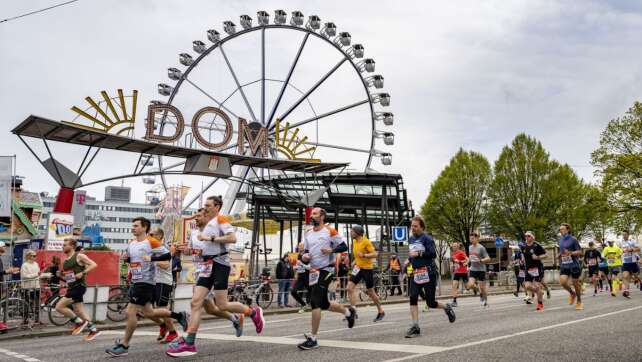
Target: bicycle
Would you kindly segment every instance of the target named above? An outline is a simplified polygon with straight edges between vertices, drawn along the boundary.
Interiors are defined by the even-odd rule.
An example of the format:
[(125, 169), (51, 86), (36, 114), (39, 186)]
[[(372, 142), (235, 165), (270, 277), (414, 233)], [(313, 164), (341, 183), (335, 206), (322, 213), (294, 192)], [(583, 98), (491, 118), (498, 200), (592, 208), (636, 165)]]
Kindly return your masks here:
[[(44, 302), (40, 305), (40, 309), (47, 313), (49, 321), (54, 325), (59, 326), (64, 326), (70, 322), (69, 318), (57, 311), (55, 307), (59, 300), (63, 298), (64, 294), (60, 288), (60, 285), (51, 284), (46, 288), (42, 288), (41, 299), (44, 299)], [(69, 310), (73, 307), (68, 306)]]
[(124, 285), (114, 287), (110, 288), (109, 295), (107, 303), (107, 311), (106, 315), (108, 319), (114, 322), (121, 322), (126, 319), (126, 310), (129, 303), (128, 286)]
[(19, 286), (19, 282), (14, 282), (12, 283), (8, 283), (4, 292), (5, 297), (0, 302), (0, 319), (6, 315), (6, 323), (9, 329), (13, 329), (18, 327), (27, 323), (27, 314), (29, 310), (29, 304), (22, 298)]
[[(381, 278), (381, 276), (379, 273), (375, 273), (373, 277), (374, 281), (374, 288), (373, 288), (381, 301), (387, 300), (388, 294), (388, 284), (387, 280)], [(370, 298), (365, 290), (367, 290), (364, 284), (360, 284), (359, 291), (358, 295), (361, 302), (365, 301)]]

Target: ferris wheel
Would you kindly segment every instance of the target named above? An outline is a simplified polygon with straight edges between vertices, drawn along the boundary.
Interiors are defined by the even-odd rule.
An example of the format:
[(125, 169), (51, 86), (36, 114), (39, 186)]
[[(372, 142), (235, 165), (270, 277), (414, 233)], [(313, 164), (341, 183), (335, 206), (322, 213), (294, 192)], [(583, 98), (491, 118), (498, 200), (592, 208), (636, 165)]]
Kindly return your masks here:
[[(375, 72), (375, 60), (365, 56), (365, 47), (358, 43), (353, 43), (351, 33), (339, 32), (334, 22), (324, 22), (316, 15), (305, 16), (299, 11), (293, 11), (289, 16), (284, 10), (275, 10), (273, 17), (265, 11), (258, 11), (256, 20), (247, 15), (241, 15), (239, 21), (240, 26), (231, 21), (223, 21), (222, 33), (212, 28), (205, 32), (209, 43), (198, 40), (192, 42), (193, 53), (184, 52), (179, 54), (178, 60), (181, 65), (168, 67), (167, 75), (171, 82), (161, 82), (158, 86), (159, 94), (167, 98), (159, 103), (185, 108), (193, 108), (204, 101), (228, 114), (230, 118), (244, 118), (251, 129), (267, 128), (270, 158), (314, 162), (345, 160), (359, 171), (372, 172), (375, 159), (385, 166), (391, 165), (392, 155), (383, 148), (394, 144), (394, 134), (387, 129), (394, 124), (394, 114), (386, 110), (390, 103), (390, 94), (384, 91), (384, 77)], [(283, 174), (283, 172), (269, 169), (258, 172), (245, 166), (233, 166), (234, 181), (228, 181), (223, 213), (235, 213), (242, 205), (242, 201), (235, 204), (237, 194), (243, 189), (247, 179)], [(197, 126), (200, 131), (188, 134), (176, 144), (184, 147), (199, 148), (199, 141), (214, 143), (221, 138), (226, 119), (213, 113), (209, 118), (200, 117)], [(183, 165), (184, 161), (174, 163), (158, 155), (158, 166), (163, 187), (169, 187), (165, 172)], [(159, 134), (174, 134), (177, 122), (166, 114), (155, 121)], [(215, 178), (183, 207), (188, 207), (220, 179)], [(218, 151), (237, 154), (235, 144)], [(193, 126), (185, 119), (186, 129)], [(323, 89), (325, 96), (319, 96)], [(334, 86), (326, 85), (334, 81)]]

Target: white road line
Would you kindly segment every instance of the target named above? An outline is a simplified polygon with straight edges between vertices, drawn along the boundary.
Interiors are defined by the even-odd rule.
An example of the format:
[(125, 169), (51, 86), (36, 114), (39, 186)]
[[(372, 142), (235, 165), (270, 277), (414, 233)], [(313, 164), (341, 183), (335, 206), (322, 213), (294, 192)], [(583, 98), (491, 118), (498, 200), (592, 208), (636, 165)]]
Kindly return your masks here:
[(441, 347), (440, 350), (428, 353), (419, 353), (404, 357), (383, 361), (386, 362), (397, 362), (415, 358), (423, 357), (430, 354), (442, 352), (469, 347), (514, 337), (543, 331), (556, 328), (579, 323), (591, 320), (607, 317), (614, 315), (642, 309), (642, 306), (638, 306), (621, 310), (584, 318), (533, 329), (510, 334), (477, 341), (467, 343), (449, 347)]
[(19, 359), (29, 362), (41, 362), (38, 359), (30, 357), (30, 356), (15, 352), (5, 349), (0, 349), (0, 353)]
[[(292, 321), (300, 319), (308, 319), (311, 317), (307, 316), (301, 316), (303, 317), (298, 317), (286, 319), (276, 320), (266, 320), (266, 324), (272, 324), (286, 322)], [(232, 328), (231, 324), (219, 325), (220, 323), (219, 324), (218, 322), (216, 326), (209, 327), (199, 328), (199, 331), (207, 330), (220, 329), (228, 328)]]
[[(380, 325), (395, 324), (392, 322), (378, 322), (375, 324), (361, 325), (355, 326), (352, 328), (347, 328), (347, 327), (329, 330), (323, 330), (318, 332), (319, 334), (322, 333), (338, 332), (341, 331), (354, 329), (361, 328), (366, 328)], [(289, 335), (288, 336), (284, 336), (284, 338), (290, 338), (300, 336), (302, 336), (302, 332), (297, 334)]]
[[(443, 347), (424, 346), (418, 345), (394, 344), (363, 342), (344, 340), (325, 340), (321, 339), (318, 341), (321, 346), (374, 351), (382, 351), (408, 353), (409, 350), (421, 354), (429, 354), (441, 351)], [(302, 343), (302, 338), (297, 339), (285, 337), (261, 336), (250, 336), (236, 337), (232, 335), (214, 334), (201, 333), (196, 335), (198, 339), (247, 342), (254, 342), (274, 344), (295, 345)], [(157, 332), (147, 332), (141, 331), (134, 334), (140, 336), (156, 336)], [(122, 335), (123, 332), (117, 331), (103, 331), (101, 335)]]

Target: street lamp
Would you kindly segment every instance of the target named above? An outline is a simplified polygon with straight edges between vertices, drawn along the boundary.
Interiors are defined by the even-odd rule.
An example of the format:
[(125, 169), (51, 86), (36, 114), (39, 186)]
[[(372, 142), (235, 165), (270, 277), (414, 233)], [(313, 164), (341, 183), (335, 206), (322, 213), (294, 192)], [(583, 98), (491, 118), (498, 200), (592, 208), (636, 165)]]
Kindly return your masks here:
[(181, 53), (180, 55), (179, 53), (179, 62), (184, 65), (186, 66), (190, 66), (193, 62), (193, 58), (189, 54), (185, 53)]
[(380, 75), (373, 75), (373, 76), (365, 78), (365, 80), (370, 88), (374, 86), (376, 89), (380, 89), (384, 87), (384, 77)]
[(303, 25), (304, 20), (304, 16), (302, 12), (298, 11), (294, 11), (293, 10), (292, 15), (290, 22), (290, 25), (295, 26), (299, 26)]
[(193, 40), (193, 50), (197, 53), (201, 54), (206, 51), (206, 47), (205, 43), (199, 40), (195, 40), (194, 42)]
[(240, 18), (240, 23), (243, 28), (244, 29), (248, 29), (252, 27), (252, 18), (248, 15), (241, 15)]
[(217, 43), (219, 40), (220, 42), (220, 33), (217, 31), (213, 29), (209, 29), (211, 30), (207, 30), (208, 38), (212, 43)]
[(283, 10), (275, 10), (275, 16), (274, 20), (275, 24), (279, 25), (283, 25), (286, 23), (287, 17), (287, 13)]
[(236, 26), (233, 22), (229, 21), (226, 21), (222, 24), (224, 24), (224, 31), (229, 35), (233, 35), (236, 31)]
[(321, 24), (321, 20), (319, 16), (315, 15), (312, 15), (308, 17), (308, 20), (306, 24), (306, 28), (314, 31), (320, 29)]
[(159, 83), (161, 84), (158, 84), (158, 93), (164, 96), (169, 96), (173, 90), (173, 89), (174, 88), (169, 85), (163, 83)]
[(168, 68), (168, 77), (173, 80), (180, 80), (182, 76), (182, 72), (179, 69), (175, 68)]

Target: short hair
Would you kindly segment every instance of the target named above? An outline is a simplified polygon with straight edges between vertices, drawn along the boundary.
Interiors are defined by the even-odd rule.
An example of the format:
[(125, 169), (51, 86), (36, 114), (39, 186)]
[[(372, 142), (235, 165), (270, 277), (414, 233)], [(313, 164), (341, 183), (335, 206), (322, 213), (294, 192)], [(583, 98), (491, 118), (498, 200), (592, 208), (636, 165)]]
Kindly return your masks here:
[(327, 213), (325, 210), (326, 209), (320, 208), (319, 207), (319, 211), (321, 215), (322, 217), (323, 215), (324, 220), (325, 220)]
[(566, 223), (561, 223), (561, 226), (564, 226), (569, 232), (571, 231), (571, 227), (570, 224)]
[(132, 222), (136, 222), (136, 221), (140, 222), (141, 226), (143, 226), (145, 229), (146, 233), (149, 233), (150, 229), (151, 223), (147, 218), (140, 216), (133, 219)]
[(66, 238), (62, 241), (66, 242), (70, 242), (73, 247), (75, 248), (77, 245), (77, 240), (73, 238)]
[(364, 228), (360, 225), (355, 225), (352, 227), (352, 231), (354, 231), (357, 235), (362, 236), (365, 234)]
[(623, 228), (622, 233), (625, 233), (629, 234), (630, 233), (628, 229), (624, 229)]
[(422, 229), (425, 229), (425, 222), (423, 218), (421, 216), (417, 215), (411, 219), (411, 222), (415, 221), (418, 222)]
[(209, 200), (213, 202), (214, 204), (220, 206), (218, 207), (222, 207), (223, 203), (223, 200), (221, 196), (219, 195), (217, 196), (210, 196), (205, 200)]
[(52, 255), (51, 263), (55, 265), (59, 265), (60, 263), (60, 258), (58, 256), (54, 255), (53, 257)]
[(164, 230), (162, 228), (158, 227), (153, 230), (153, 231), (156, 235), (157, 233), (158, 238), (163, 239), (164, 239)]
[(589, 241), (588, 245), (591, 247), (595, 245), (596, 244), (592, 241)]
[(470, 232), (469, 235), (470, 236), (472, 236), (479, 237), (480, 235), (478, 231), (474, 231), (474, 230)]

